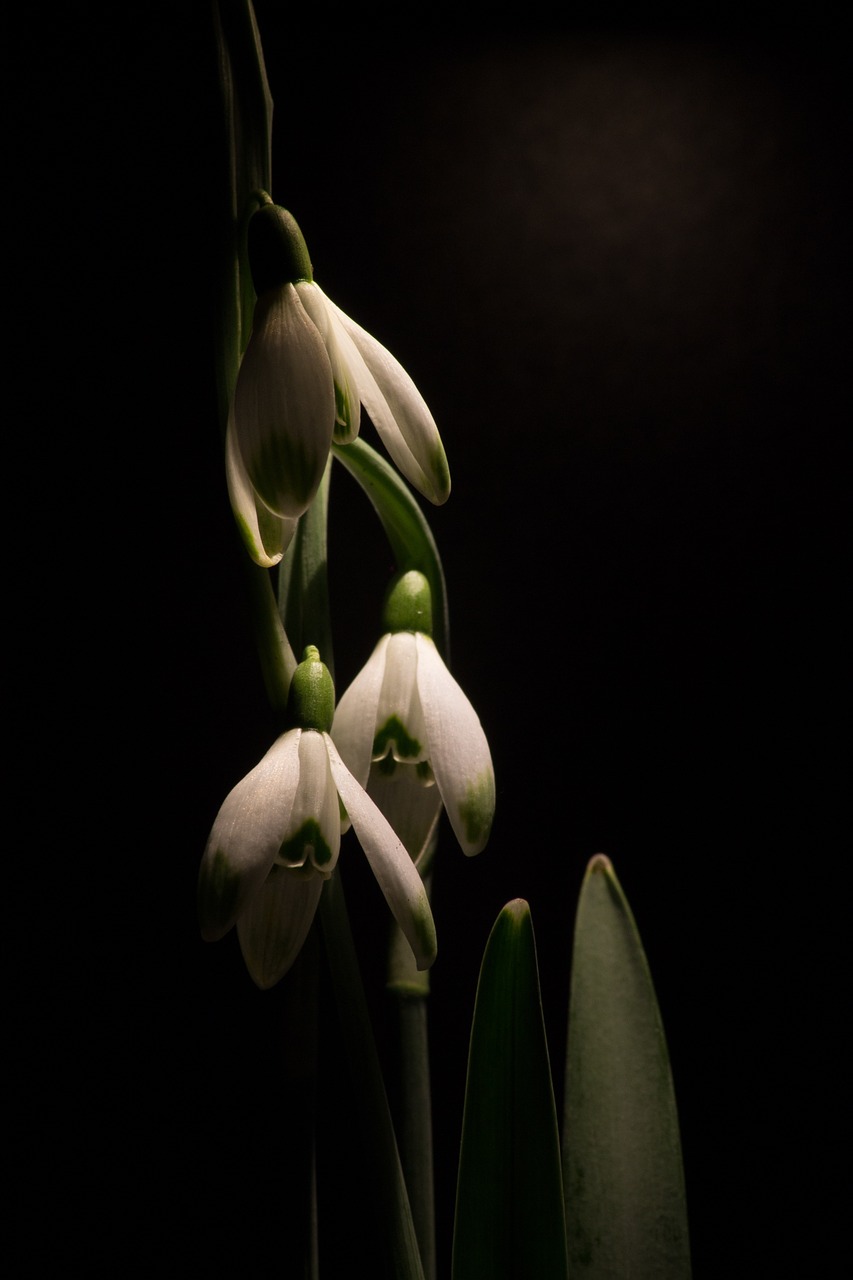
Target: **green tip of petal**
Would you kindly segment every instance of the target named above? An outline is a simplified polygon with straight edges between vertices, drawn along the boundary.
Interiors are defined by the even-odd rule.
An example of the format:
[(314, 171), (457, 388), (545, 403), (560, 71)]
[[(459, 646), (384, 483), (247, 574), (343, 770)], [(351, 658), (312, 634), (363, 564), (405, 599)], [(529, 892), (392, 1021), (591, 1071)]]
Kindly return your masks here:
[(217, 850), (213, 854), (204, 858), (200, 871), (198, 887), (198, 917), (202, 936), (205, 941), (217, 941), (230, 929), (238, 912), (241, 878), (222, 850)]
[(435, 505), (442, 505), (448, 500), (451, 490), (451, 480), (449, 466), (443, 446), (439, 440), (429, 475), (433, 486), (432, 492), (428, 496)]
[(478, 853), (485, 847), (490, 834), (495, 808), (495, 786), (493, 773), (487, 769), (477, 779), (468, 785), (464, 799), (459, 806), (459, 815), (468, 846), (464, 851), (470, 855)]
[(310, 873), (312, 866), (327, 878), (335, 861), (335, 854), (326, 840), (319, 822), (313, 817), (307, 819), (293, 835), (281, 845), (277, 858), (286, 867), (296, 869), (305, 868)]
[(372, 754), (373, 760), (382, 762), (389, 761), (384, 768), (389, 773), (393, 772), (397, 760), (418, 760), (423, 754), (423, 747), (420, 741), (410, 735), (398, 716), (390, 716), (383, 726), (379, 729), (374, 739)]
[(437, 954), (437, 936), (433, 916), (429, 910), (416, 917), (416, 938), (413, 947), (418, 971), (429, 969), (435, 961)]

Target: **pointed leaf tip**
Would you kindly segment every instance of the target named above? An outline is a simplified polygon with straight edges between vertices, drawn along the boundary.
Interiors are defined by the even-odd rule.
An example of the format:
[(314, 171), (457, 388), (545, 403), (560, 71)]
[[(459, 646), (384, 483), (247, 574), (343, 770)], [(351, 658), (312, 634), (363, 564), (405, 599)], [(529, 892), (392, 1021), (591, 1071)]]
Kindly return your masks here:
[(596, 872), (601, 872), (613, 874), (613, 866), (611, 861), (604, 853), (596, 853), (589, 861), (586, 872), (587, 876)]
[(572, 963), (562, 1147), (568, 1245), (572, 1268), (592, 1280), (630, 1274), (655, 1276), (656, 1280), (690, 1280), (691, 1268), (685, 1194), (676, 1104), (663, 1026), (646, 957), (633, 915), (608, 857), (598, 853), (588, 864), (577, 908)]
[(534, 932), (529, 904), (520, 898), (509, 901), (498, 915), (487, 942), (479, 978), (471, 1036), (458, 1177), (453, 1246), (452, 1280), (512, 1280), (519, 1276), (546, 1276), (551, 1280), (565, 1280), (567, 1263), (558, 1128), (539, 984)]

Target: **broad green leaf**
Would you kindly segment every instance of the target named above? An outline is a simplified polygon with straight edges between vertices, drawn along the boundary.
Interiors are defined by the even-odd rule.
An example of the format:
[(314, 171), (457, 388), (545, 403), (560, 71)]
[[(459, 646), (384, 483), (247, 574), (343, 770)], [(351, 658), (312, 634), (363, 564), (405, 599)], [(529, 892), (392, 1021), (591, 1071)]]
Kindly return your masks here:
[(508, 903), (500, 913), (489, 938), (481, 967), (471, 1036), (458, 1183), (453, 1248), (453, 1280), (564, 1280), (567, 1270), (558, 1126), (541, 1003), (534, 934), (528, 904), (520, 899)]
[(608, 858), (598, 855), (590, 861), (581, 890), (576, 917), (571, 978), (563, 1135), (563, 1165), (569, 1257), (572, 1280), (689, 1280), (691, 1272), (683, 1170), (675, 1098), (664, 1031), (649, 969), (635, 921)]

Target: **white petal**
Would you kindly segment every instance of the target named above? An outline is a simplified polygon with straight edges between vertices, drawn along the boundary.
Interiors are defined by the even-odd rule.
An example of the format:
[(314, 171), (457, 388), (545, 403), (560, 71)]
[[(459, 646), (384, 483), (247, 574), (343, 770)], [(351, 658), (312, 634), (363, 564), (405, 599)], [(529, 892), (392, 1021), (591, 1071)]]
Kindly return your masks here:
[(431, 638), (418, 632), (418, 684), (429, 740), (430, 762), (450, 821), (464, 853), (473, 855), (481, 851), (489, 837), (495, 806), (495, 780), (490, 750), (478, 716), (460, 687), (448, 671)]
[(299, 744), (299, 782), (287, 826), (275, 859), (285, 866), (314, 867), (323, 878), (328, 878), (337, 862), (340, 847), (341, 825), (337, 790), (332, 778), (324, 736), (315, 730), (303, 730)]
[(437, 823), (442, 807), (441, 795), (436, 784), (425, 785), (419, 778), (413, 765), (397, 767), (390, 776), (375, 764), (371, 769), (367, 787), (368, 794), (386, 818), (417, 865), (425, 852)]
[[(435, 504), (443, 504), (450, 495), (450, 476), (446, 457), (437, 426), (429, 409), (410, 376), (392, 354), (327, 298), (331, 313), (351, 341), (352, 347), (346, 348), (342, 338), (340, 343), (357, 382), (361, 400), (397, 467), (422, 494)], [(361, 358), (357, 360), (352, 351), (353, 346)]]
[(233, 424), (233, 415), (230, 414), (226, 432), (226, 478), (231, 505), (246, 546), (255, 562), (268, 569), (278, 563), (292, 538), (298, 523), (297, 519), (277, 516), (260, 501), (251, 484), (236, 445)]
[(419, 969), (427, 968), (433, 963), (437, 950), (435, 927), (428, 897), (422, 880), (406, 848), (377, 807), (347, 769), (329, 735), (325, 735), (333, 778), (372, 870), (394, 916), (411, 947)]
[(239, 371), (234, 398), (235, 437), (248, 477), (263, 503), (279, 516), (296, 518), (307, 509), (321, 481), (329, 454), (335, 420), (335, 398), (331, 366), (321, 334), (306, 312), (293, 285), (289, 284), (265, 292), (256, 302), (252, 333)]
[(225, 934), (265, 879), (273, 863), (288, 825), (299, 778), (299, 742), (302, 730), (295, 729), (279, 737), (255, 768), (234, 787), (222, 804), (210, 834), (200, 868), (198, 893), (200, 923), (203, 938), (215, 941)]
[(241, 949), (248, 971), (259, 988), (268, 989), (277, 983), (293, 964), (305, 940), (314, 917), (324, 881), (317, 875), (303, 876), (300, 872), (274, 867), (237, 922), (237, 931)]
[(331, 733), (336, 746), (346, 766), (362, 787), (366, 787), (370, 770), (379, 699), (385, 674), (386, 654), (391, 637), (386, 634), (379, 641), (367, 662), (337, 703)]
[(306, 311), (322, 336), (331, 365), (336, 394), (336, 425), (334, 435), (335, 441), (340, 444), (349, 443), (358, 436), (360, 424), (360, 397), (357, 384), (338, 337), (341, 328), (334, 323), (328, 300), (315, 283), (301, 282), (294, 286)]

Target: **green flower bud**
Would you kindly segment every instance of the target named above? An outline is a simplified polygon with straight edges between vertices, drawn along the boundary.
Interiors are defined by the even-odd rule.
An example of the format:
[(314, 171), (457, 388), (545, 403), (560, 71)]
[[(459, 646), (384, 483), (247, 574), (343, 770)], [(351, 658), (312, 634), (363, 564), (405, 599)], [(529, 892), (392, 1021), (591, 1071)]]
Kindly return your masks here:
[(318, 649), (314, 646), (307, 646), (303, 654), (303, 660), (297, 667), (292, 678), (289, 695), (288, 710), (293, 725), (298, 728), (326, 733), (331, 729), (335, 707), (335, 694), (333, 681), (327, 667), (321, 662)]
[(430, 586), (425, 575), (416, 570), (410, 570), (396, 576), (390, 586), (385, 599), (382, 618), (383, 630), (390, 633), (409, 631), (432, 635), (432, 607)]
[(292, 215), (282, 207), (269, 203), (258, 209), (248, 221), (247, 246), (252, 278), (256, 293), (260, 296), (269, 290), (285, 284), (313, 280), (312, 267), (306, 244), (298, 225)]

